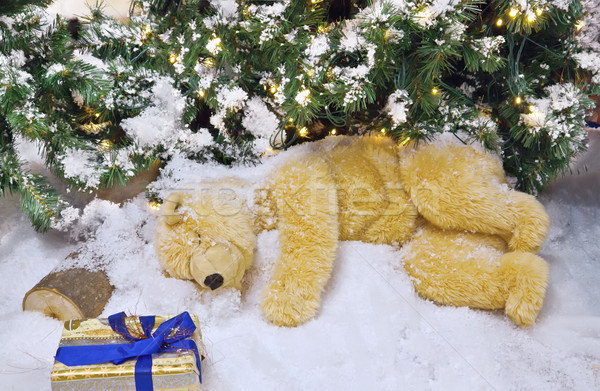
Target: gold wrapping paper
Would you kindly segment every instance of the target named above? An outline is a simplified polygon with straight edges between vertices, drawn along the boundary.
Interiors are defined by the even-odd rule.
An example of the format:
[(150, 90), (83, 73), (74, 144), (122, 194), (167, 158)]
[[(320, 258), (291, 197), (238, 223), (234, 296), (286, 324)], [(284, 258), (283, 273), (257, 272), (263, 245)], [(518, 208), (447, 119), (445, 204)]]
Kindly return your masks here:
[[(130, 360), (119, 365), (115, 365), (109, 362), (100, 364), (73, 366), (67, 366), (59, 362), (55, 361), (51, 375), (51, 387), (53, 391), (110, 390), (118, 391), (135, 390), (135, 368), (136, 360)], [(152, 373), (154, 390), (186, 391), (200, 390), (199, 375), (194, 354), (190, 351), (173, 352), (153, 354)], [(65, 321), (60, 346), (114, 344), (131, 343), (112, 330), (107, 319), (84, 319)], [(191, 337), (196, 343), (201, 359), (204, 359), (204, 351), (198, 319), (195, 315), (190, 315), (197, 328)], [(143, 332), (137, 316), (126, 317), (125, 323), (132, 335), (143, 336)], [(153, 331), (165, 321), (174, 316), (156, 316)]]

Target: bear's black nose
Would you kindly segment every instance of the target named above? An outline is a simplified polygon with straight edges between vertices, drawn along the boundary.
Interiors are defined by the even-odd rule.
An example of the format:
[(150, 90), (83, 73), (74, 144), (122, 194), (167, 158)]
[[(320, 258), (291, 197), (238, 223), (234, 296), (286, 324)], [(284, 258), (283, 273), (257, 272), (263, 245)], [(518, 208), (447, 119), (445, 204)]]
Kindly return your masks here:
[(223, 277), (220, 274), (217, 273), (210, 275), (205, 278), (204, 283), (207, 286), (212, 290), (214, 290), (218, 288), (222, 285), (224, 281)]

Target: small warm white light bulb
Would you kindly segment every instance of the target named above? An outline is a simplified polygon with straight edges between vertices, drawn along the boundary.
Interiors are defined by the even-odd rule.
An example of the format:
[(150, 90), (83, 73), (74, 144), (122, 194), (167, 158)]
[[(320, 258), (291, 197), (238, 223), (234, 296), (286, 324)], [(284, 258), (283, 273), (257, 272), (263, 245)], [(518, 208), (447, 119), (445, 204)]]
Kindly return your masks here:
[(431, 18), (432, 16), (432, 11), (427, 7), (417, 13), (416, 16), (419, 19), (423, 20), (427, 20)]
[(331, 135), (336, 135), (337, 132), (335, 128), (331, 130)]
[(439, 91), (435, 86), (431, 91), (433, 95), (437, 95), (439, 92)]
[(305, 127), (303, 127), (299, 129), (299, 134), (301, 137), (305, 137), (308, 133), (308, 129)]
[(535, 10), (537, 11), (536, 12), (537, 16), (541, 16), (543, 13), (543, 9), (539, 8)]
[(533, 112), (535, 111), (535, 107), (534, 105), (530, 105), (529, 108), (530, 112), (534, 113)]
[(278, 88), (278, 86), (277, 85), (273, 85), (274, 86), (271, 86), (270, 91), (273, 95), (274, 94), (277, 92)]
[(197, 93), (198, 96), (202, 98), (205, 96), (205, 91), (203, 90), (199, 90)]
[(107, 139), (104, 139), (100, 144), (101, 148), (105, 150), (109, 150), (111, 149), (113, 144), (111, 140)]
[(171, 54), (169, 58), (169, 62), (172, 64), (174, 64), (177, 60), (177, 55), (175, 54)]
[(509, 11), (509, 16), (514, 18), (515, 17), (518, 15), (519, 11), (517, 9), (513, 8)]
[(95, 113), (95, 117), (98, 118), (100, 115), (100, 113)]
[(382, 128), (381, 131), (382, 134), (385, 134), (386, 133), (386, 129), (384, 128)]
[(271, 146), (267, 147), (265, 151), (262, 155), (263, 156), (268, 156), (276, 154), (276, 152)]
[(149, 208), (157, 211), (160, 210), (161, 204), (155, 201), (152, 201), (148, 203)]
[(578, 31), (584, 28), (585, 27), (585, 23), (581, 20), (579, 20), (575, 25), (575, 27)]
[(496, 24), (498, 27), (502, 26), (504, 22), (503, 19), (499, 18), (498, 20), (497, 18)]
[(515, 103), (517, 104), (521, 104), (522, 102), (522, 98), (520, 97), (516, 97), (515, 99)]
[(534, 14), (530, 13), (527, 16), (527, 21), (531, 23), (535, 21), (536, 20), (536, 16)]

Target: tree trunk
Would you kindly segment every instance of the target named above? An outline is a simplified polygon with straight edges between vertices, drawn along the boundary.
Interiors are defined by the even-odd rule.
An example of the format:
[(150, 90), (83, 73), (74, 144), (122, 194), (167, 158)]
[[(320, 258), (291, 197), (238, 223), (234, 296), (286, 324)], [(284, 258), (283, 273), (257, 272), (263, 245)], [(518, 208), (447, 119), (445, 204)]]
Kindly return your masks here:
[[(114, 289), (104, 271), (90, 271), (84, 268), (73, 268), (53, 271), (26, 293), (23, 302), (23, 310), (39, 312), (62, 321), (67, 320), (98, 317), (102, 312)], [(73, 257), (72, 253), (67, 259)]]
[(593, 96), (592, 98), (594, 99), (597, 105), (596, 106), (590, 114), (590, 115), (587, 119), (588, 121), (600, 124), (600, 96)]

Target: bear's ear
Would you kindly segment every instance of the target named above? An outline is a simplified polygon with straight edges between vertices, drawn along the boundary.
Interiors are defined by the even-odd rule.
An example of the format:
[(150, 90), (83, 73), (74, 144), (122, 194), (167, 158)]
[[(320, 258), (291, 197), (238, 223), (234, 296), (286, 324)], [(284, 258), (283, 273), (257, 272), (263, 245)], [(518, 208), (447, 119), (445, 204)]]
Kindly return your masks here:
[(184, 203), (184, 198), (185, 194), (181, 192), (176, 192), (169, 195), (164, 201), (160, 211), (160, 215), (165, 218), (165, 222), (169, 225), (174, 225), (180, 223), (182, 220), (182, 215), (179, 209)]

